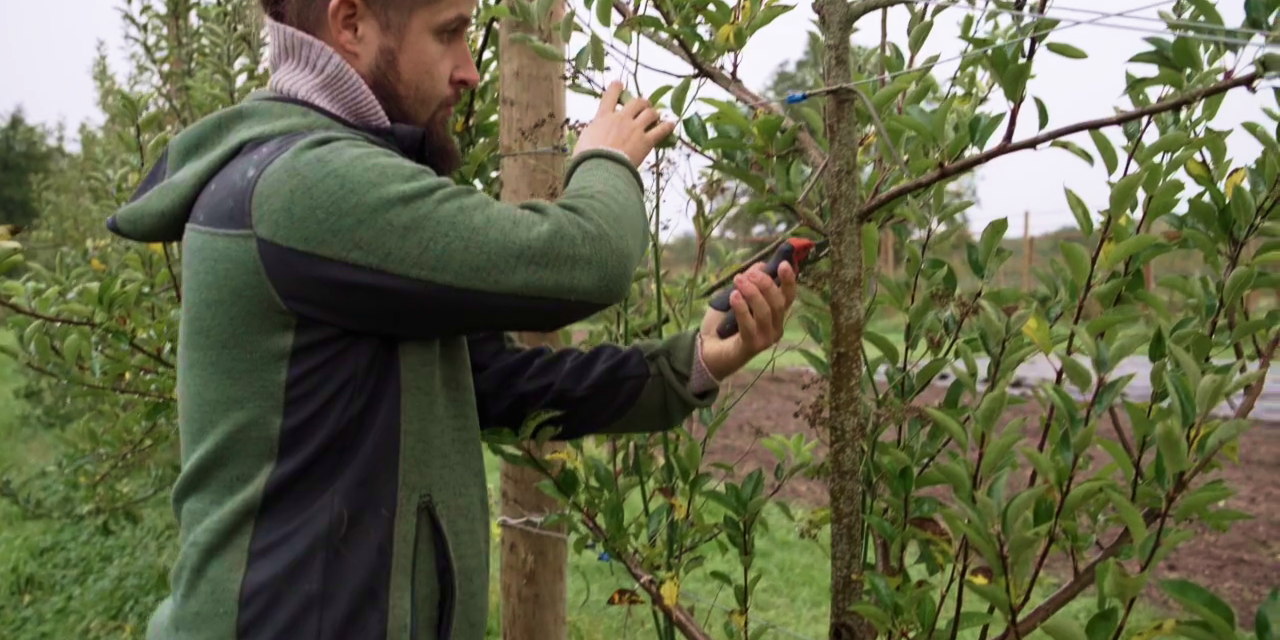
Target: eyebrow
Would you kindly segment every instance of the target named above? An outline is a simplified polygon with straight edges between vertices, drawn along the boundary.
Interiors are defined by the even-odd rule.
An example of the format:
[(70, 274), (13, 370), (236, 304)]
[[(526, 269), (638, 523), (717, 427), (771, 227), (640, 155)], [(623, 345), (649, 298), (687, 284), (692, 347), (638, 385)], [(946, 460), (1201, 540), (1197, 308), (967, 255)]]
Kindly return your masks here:
[(470, 14), (460, 14), (442, 24), (441, 28), (444, 30), (451, 30), (457, 28), (463, 28), (471, 26), (472, 20)]

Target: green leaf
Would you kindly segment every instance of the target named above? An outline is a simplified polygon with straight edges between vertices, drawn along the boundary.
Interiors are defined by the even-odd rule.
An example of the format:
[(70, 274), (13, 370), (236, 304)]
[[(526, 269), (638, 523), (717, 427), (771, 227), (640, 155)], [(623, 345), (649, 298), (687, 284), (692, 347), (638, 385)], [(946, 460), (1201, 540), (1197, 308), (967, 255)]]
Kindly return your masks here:
[(1062, 359), (1062, 363), (1068, 378), (1075, 386), (1083, 392), (1091, 389), (1092, 385), (1092, 375), (1088, 368), (1073, 357), (1067, 356)]
[(1073, 283), (1082, 288), (1087, 284), (1090, 267), (1090, 257), (1084, 246), (1072, 241), (1062, 241), (1059, 245), (1060, 250), (1063, 255), (1068, 268), (1071, 274)]
[(674, 113), (680, 118), (684, 115), (688, 93), (690, 89), (693, 77), (689, 77), (680, 82), (673, 91), (671, 106)]
[(1064, 189), (1072, 213), (1075, 217), (1081, 233), (1087, 237), (1093, 234), (1094, 227), (1091, 213), (1088, 207), (1080, 197), (1076, 193), (1069, 189)]
[(1030, 316), (1022, 327), (1022, 333), (1028, 337), (1036, 346), (1043, 353), (1047, 354), (1053, 352), (1053, 343), (1048, 322), (1042, 312), (1038, 311)]
[(696, 113), (682, 120), (685, 133), (693, 144), (700, 147), (705, 147), (708, 142), (708, 131), (705, 122), (700, 114)]
[(1038, 125), (1038, 131), (1042, 131), (1049, 125), (1049, 114), (1047, 106), (1041, 98), (1035, 96), (1034, 100), (1036, 104), (1039, 118)]
[(592, 34), (590, 41), (591, 64), (593, 69), (597, 71), (604, 71), (606, 64), (606, 55), (604, 42), (597, 35)]
[(1150, 234), (1142, 234), (1128, 239), (1116, 245), (1108, 252), (1104, 252), (1100, 259), (1100, 267), (1105, 271), (1109, 270), (1122, 263), (1135, 254), (1151, 247), (1161, 241), (1157, 237)]
[(932, 29), (934, 24), (932, 20), (926, 20), (921, 22), (911, 29), (909, 36), (909, 49), (912, 56), (914, 57), (918, 54), (929, 35)]
[(1072, 142), (1065, 140), (1055, 140), (1049, 146), (1063, 149), (1075, 155), (1083, 160), (1091, 166), (1095, 163), (1092, 157), (1088, 152), (1078, 145)]
[(1096, 612), (1090, 619), (1086, 627), (1086, 632), (1087, 640), (1110, 640), (1119, 622), (1120, 612), (1117, 607), (1113, 606)]
[(1059, 55), (1072, 59), (1084, 59), (1089, 56), (1086, 52), (1078, 48), (1068, 44), (1055, 42), (1046, 44), (1046, 48)]
[(596, 10), (596, 17), (599, 23), (604, 27), (608, 27), (611, 25), (612, 9), (612, 2), (609, 0), (596, 0), (595, 8)]
[(1136, 204), (1136, 196), (1139, 188), (1145, 176), (1144, 172), (1139, 171), (1121, 179), (1113, 186), (1110, 198), (1110, 209), (1111, 215), (1118, 215), (1130, 211)]
[(962, 450), (968, 448), (968, 440), (967, 435), (964, 429), (957, 420), (946, 414), (938, 410), (931, 407), (927, 407), (923, 410), (933, 422), (942, 429), (960, 446)]
[(1054, 640), (1088, 640), (1083, 629), (1081, 629), (1079, 622), (1069, 617), (1057, 616), (1048, 620), (1040, 628)]
[(1118, 169), (1118, 159), (1117, 154), (1111, 142), (1101, 130), (1096, 129), (1088, 131), (1107, 169), (1108, 175), (1112, 174)]
[(1157, 446), (1164, 460), (1167, 469), (1171, 472), (1179, 472), (1189, 468), (1187, 445), (1182, 430), (1178, 428), (1177, 424), (1170, 420), (1164, 420), (1157, 427), (1156, 432)]
[(1186, 133), (1182, 131), (1173, 131), (1161, 137), (1143, 149), (1139, 156), (1139, 160), (1145, 164), (1155, 158), (1160, 154), (1179, 150), (1185, 148), (1190, 140), (1190, 136)]
[(1235, 613), (1229, 605), (1207, 589), (1187, 580), (1164, 580), (1159, 584), (1163, 590), (1187, 609), (1203, 617), (1225, 638), (1234, 637), (1236, 626)]
[(894, 343), (887, 337), (877, 332), (867, 329), (864, 333), (864, 339), (872, 343), (884, 356), (890, 363), (898, 363), (900, 359), (899, 353)]
[(1255, 632), (1258, 640), (1280, 640), (1280, 589), (1273, 589), (1267, 599), (1260, 606), (1255, 617)]
[(1148, 529), (1138, 508), (1125, 496), (1113, 489), (1106, 490), (1106, 492), (1120, 519), (1125, 525), (1135, 545), (1145, 540), (1148, 534)]

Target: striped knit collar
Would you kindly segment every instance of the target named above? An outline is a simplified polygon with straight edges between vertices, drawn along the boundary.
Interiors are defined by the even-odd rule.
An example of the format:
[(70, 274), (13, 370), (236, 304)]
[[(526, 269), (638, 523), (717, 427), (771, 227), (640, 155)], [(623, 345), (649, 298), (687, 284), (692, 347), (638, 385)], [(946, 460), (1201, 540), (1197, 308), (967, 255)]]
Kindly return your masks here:
[(271, 75), (267, 89), (281, 95), (311, 103), (363, 127), (388, 128), (391, 124), (384, 109), (362, 78), (341, 56), (324, 42), (302, 31), (267, 18), (269, 48), (268, 65)]

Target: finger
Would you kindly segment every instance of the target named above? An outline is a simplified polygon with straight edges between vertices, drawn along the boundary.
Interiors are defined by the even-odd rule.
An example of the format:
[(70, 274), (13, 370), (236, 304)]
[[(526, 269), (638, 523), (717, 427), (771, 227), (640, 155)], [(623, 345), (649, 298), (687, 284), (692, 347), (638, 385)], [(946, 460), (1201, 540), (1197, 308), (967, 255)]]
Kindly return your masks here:
[(617, 109), (618, 100), (623, 90), (622, 82), (614, 81), (607, 88), (602, 96), (597, 115), (597, 117), (602, 117), (614, 113)]
[(752, 334), (756, 331), (756, 322), (744, 297), (740, 289), (733, 291), (730, 297), (730, 305), (734, 312), (737, 320), (738, 328), (737, 338), (741, 341), (747, 341)]
[(651, 145), (655, 146), (664, 139), (671, 135), (675, 131), (676, 125), (674, 122), (665, 121), (658, 124), (645, 133), (645, 138)]
[(785, 322), (786, 302), (785, 297), (780, 287), (776, 284), (764, 273), (752, 273), (757, 285), (765, 298), (770, 310), (772, 332), (766, 336), (771, 343), (776, 342), (779, 338)]
[(765, 346), (772, 335), (773, 327), (772, 311), (763, 291), (756, 283), (753, 277), (748, 277), (740, 289), (747, 302), (755, 323), (755, 330), (751, 335), (749, 342), (753, 347), (758, 348)]
[(646, 129), (651, 125), (660, 119), (660, 114), (654, 109), (650, 108), (640, 113), (636, 118), (636, 122)]
[(642, 96), (634, 99), (623, 107), (622, 114), (628, 118), (635, 118), (651, 106), (648, 100)]
[(785, 299), (788, 309), (794, 302), (797, 295), (797, 275), (793, 267), (788, 263), (783, 263), (779, 269), (779, 277), (781, 289)]

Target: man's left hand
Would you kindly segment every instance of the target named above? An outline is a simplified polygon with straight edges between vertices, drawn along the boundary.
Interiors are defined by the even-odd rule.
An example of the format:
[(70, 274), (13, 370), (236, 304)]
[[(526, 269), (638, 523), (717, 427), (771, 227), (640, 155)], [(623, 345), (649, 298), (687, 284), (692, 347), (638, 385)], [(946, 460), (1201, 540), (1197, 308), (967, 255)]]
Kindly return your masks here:
[(734, 278), (735, 290), (729, 299), (736, 316), (740, 331), (727, 339), (720, 339), (715, 331), (726, 313), (710, 308), (702, 321), (702, 358), (708, 372), (718, 380), (723, 380), (746, 365), (755, 356), (777, 344), (783, 336), (787, 314), (796, 297), (796, 274), (789, 263), (783, 263), (778, 270), (779, 283), (775, 283), (763, 270), (764, 264), (758, 263)]

